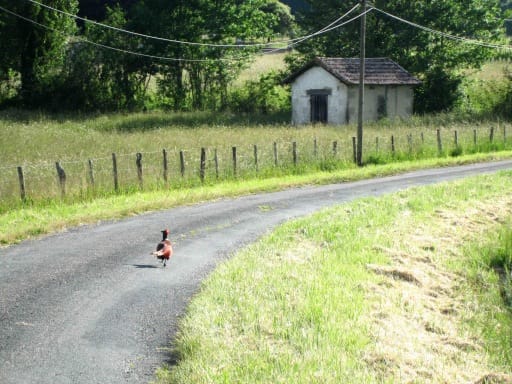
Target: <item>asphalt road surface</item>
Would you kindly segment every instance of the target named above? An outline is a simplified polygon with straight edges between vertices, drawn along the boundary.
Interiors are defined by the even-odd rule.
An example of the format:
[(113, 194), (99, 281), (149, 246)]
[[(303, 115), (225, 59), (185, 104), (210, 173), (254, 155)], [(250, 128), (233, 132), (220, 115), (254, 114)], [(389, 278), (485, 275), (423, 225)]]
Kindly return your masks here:
[[(415, 186), (451, 180), (471, 175), (512, 168), (512, 160), (491, 163), (418, 171), (396, 176), (317, 187), (308, 187), (267, 194), (261, 194), (150, 213), (124, 220), (92, 226), (81, 227), (0, 250), (0, 384), (82, 383), (87, 384), (146, 383), (152, 380), (156, 367), (173, 360), (167, 348), (175, 333), (177, 323), (192, 295), (197, 291), (201, 281), (217, 264), (245, 245), (254, 241), (283, 221), (309, 214), (322, 208), (367, 196), (375, 196)], [(165, 269), (149, 254), (160, 239), (160, 229), (170, 228), (176, 254)]]

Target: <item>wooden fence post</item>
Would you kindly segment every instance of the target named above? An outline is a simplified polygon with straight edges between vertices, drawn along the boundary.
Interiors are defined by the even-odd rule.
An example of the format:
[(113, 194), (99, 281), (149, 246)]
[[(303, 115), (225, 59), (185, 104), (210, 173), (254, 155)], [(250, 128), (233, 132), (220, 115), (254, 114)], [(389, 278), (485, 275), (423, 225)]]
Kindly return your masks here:
[(421, 140), (422, 146), (424, 143), (424, 134), (425, 133), (421, 132)]
[(458, 132), (456, 129), (454, 132), (454, 143), (455, 147), (458, 147), (459, 143), (458, 142)]
[(258, 167), (259, 169), (258, 162), (258, 149), (257, 145), (254, 145), (253, 150), (254, 148), (254, 157), (255, 169), (257, 173), (258, 171)]
[(91, 187), (94, 188), (95, 186), (94, 171), (93, 167), (93, 163), (91, 159), (89, 159), (88, 162), (88, 166), (89, 182)]
[(293, 163), (296, 167), (298, 161), (297, 152), (297, 143), (294, 141), (292, 144), (292, 153)]
[(395, 142), (394, 135), (392, 135), (391, 138), (391, 148), (392, 154), (394, 157), (395, 153)]
[(274, 164), (276, 168), (278, 165), (278, 153), (277, 142), (274, 142), (273, 145)]
[(313, 153), (315, 158), (317, 158), (318, 154), (318, 146), (317, 139), (315, 136), (314, 140), (314, 144)]
[(234, 145), (232, 148), (232, 155), (233, 169), (233, 173), (236, 178), (237, 174), (237, 149)]
[(375, 145), (376, 151), (378, 154), (379, 150), (379, 138), (378, 135), (375, 139)]
[(185, 175), (185, 162), (184, 153), (181, 149), (179, 153), (180, 161), (180, 172), (182, 177), (186, 176)]
[(140, 153), (136, 153), (136, 159), (137, 173), (140, 189), (143, 189), (143, 179), (142, 160), (142, 154)]
[(494, 137), (494, 127), (491, 127), (490, 132), (490, 143), (493, 143)]
[(116, 192), (119, 190), (118, 173), (117, 167), (117, 163), (116, 154), (112, 152), (113, 173), (114, 183), (114, 188)]
[(66, 174), (64, 170), (61, 166), (59, 162), (56, 162), (56, 166), (57, 174), (61, 190), (61, 196), (64, 197), (66, 193)]
[(354, 163), (358, 164), (357, 163), (357, 141), (356, 137), (352, 137), (353, 151), (353, 157)]
[(338, 145), (337, 141), (333, 141), (333, 146), (332, 150), (333, 152), (333, 156), (336, 157), (337, 155), (337, 145)]
[(165, 182), (167, 183), (168, 181), (168, 160), (166, 148), (162, 150), (163, 156), (163, 177)]
[(206, 157), (206, 152), (205, 148), (201, 148), (200, 159), (200, 178), (201, 182), (204, 182), (205, 178)]
[(473, 137), (474, 145), (476, 148), (477, 142), (477, 131), (475, 128), (473, 131)]
[(23, 171), (21, 166), (18, 166), (17, 169), (19, 181), (20, 191), (20, 193), (22, 201), (25, 201), (26, 199), (26, 191), (24, 178)]
[(437, 139), (438, 153), (441, 154), (443, 149), (442, 148), (442, 142), (440, 129), (437, 129)]
[(214, 163), (215, 167), (216, 179), (220, 178), (219, 177), (219, 170), (218, 155), (216, 147), (214, 150)]

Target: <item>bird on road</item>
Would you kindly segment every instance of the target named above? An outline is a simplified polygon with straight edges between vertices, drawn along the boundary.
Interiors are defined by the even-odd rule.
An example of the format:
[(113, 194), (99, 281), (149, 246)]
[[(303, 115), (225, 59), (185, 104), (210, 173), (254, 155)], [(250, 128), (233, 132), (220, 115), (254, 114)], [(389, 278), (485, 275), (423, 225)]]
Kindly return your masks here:
[(163, 267), (166, 267), (166, 262), (172, 257), (173, 251), (171, 242), (168, 238), (169, 234), (169, 229), (165, 229), (160, 232), (162, 232), (162, 239), (157, 245), (156, 250), (151, 253), (153, 255), (163, 263)]

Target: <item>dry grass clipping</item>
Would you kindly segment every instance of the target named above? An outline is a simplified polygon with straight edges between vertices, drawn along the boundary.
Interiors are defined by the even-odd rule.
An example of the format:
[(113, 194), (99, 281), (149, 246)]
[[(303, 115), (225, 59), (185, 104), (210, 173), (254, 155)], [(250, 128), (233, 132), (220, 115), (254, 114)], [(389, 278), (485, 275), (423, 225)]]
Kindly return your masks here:
[[(370, 288), (370, 295), (379, 303), (372, 308), (374, 349), (366, 354), (365, 361), (384, 382), (411, 383), (512, 383), (512, 376), (493, 371), (489, 358), (478, 340), (462, 331), (459, 326), (466, 303), (454, 293), (462, 277), (441, 269), (443, 258), (456, 256), (461, 252), (463, 243), (487, 231), (494, 224), (503, 222), (512, 212), (512, 198), (504, 196), (499, 202), (495, 199), (487, 204), (482, 203), (463, 212), (440, 210), (435, 212), (434, 225), (421, 227), (408, 225), (408, 217), (400, 218), (395, 227), (393, 248), (377, 248), (377, 251), (387, 254), (392, 261), (390, 265), (367, 265), (370, 270), (385, 277), (381, 283)], [(416, 228), (414, 232), (408, 232), (408, 228)]]

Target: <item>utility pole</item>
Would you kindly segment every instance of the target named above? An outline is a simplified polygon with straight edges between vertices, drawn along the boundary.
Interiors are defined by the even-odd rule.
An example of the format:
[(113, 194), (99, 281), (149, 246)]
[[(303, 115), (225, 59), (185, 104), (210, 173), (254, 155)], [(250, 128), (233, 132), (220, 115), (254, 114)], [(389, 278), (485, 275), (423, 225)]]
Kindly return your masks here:
[(356, 158), (358, 167), (363, 165), (362, 160), (363, 134), (363, 122), (364, 100), (364, 88), (365, 66), (365, 52), (366, 30), (366, 20), (367, 0), (361, 0), (362, 10), (362, 15), (360, 21), (360, 62), (359, 85), (359, 94), (358, 117), (357, 140), (357, 145)]

